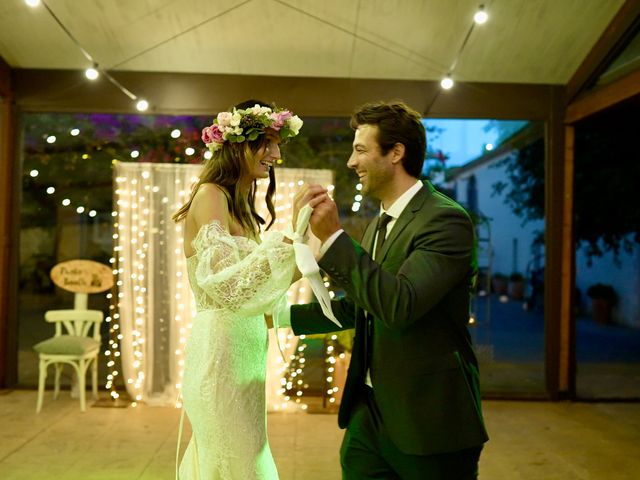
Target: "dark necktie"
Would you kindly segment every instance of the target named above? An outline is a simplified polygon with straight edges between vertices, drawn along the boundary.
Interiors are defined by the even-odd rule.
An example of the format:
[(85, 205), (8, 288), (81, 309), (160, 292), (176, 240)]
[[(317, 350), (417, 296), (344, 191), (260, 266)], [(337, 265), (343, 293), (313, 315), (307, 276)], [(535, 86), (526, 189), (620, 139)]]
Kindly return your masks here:
[(383, 245), (386, 237), (387, 231), (387, 224), (394, 218), (384, 213), (378, 218), (377, 228), (376, 226), (377, 234), (375, 252), (374, 254), (375, 258), (378, 258), (380, 254), (381, 248)]
[[(374, 257), (379, 259), (380, 252), (385, 240), (387, 232), (387, 224), (394, 218), (384, 213), (378, 218), (377, 228), (376, 226), (377, 235), (375, 245)], [(373, 345), (373, 319), (371, 314), (367, 314), (367, 367), (371, 369), (371, 364)]]

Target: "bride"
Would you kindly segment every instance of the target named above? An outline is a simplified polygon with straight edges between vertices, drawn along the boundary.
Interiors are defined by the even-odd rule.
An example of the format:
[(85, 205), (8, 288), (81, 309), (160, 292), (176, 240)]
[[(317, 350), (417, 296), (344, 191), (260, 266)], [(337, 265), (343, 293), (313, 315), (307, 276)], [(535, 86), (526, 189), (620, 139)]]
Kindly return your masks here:
[(275, 191), (274, 162), (280, 158), (279, 142), (297, 135), (303, 121), (286, 110), (277, 109), (261, 102), (251, 100), (235, 106), (232, 111), (219, 113), (211, 126), (203, 129), (202, 138), (214, 155), (206, 162), (188, 201), (173, 217), (176, 222), (184, 221), (185, 242), (184, 246), (190, 283), (196, 302), (197, 312), (187, 346), (182, 390), (184, 410), (190, 421), (193, 432), (179, 468), (179, 479), (221, 480), (278, 479), (278, 473), (267, 441), (266, 424), (265, 383), (269, 320), (280, 309), (286, 308), (286, 293), (296, 273), (293, 246), (281, 233), (268, 231), (260, 239), (260, 229), (267, 223), (255, 212), (256, 179), (270, 179), (265, 202), (271, 218), (266, 230), (275, 222), (275, 211), (272, 199)]

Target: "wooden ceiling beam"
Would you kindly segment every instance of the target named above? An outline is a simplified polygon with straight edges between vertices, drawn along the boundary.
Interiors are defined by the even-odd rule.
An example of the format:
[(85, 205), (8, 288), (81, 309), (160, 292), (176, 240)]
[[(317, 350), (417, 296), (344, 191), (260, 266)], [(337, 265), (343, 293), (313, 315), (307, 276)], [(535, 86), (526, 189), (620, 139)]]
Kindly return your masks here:
[[(441, 88), (436, 81), (420, 81), (254, 76), (139, 72), (112, 72), (113, 76), (131, 91), (150, 101), (150, 114), (208, 115), (228, 108), (233, 104), (248, 98), (257, 98), (287, 106), (300, 115), (313, 116), (349, 116), (355, 107), (366, 102), (399, 98), (418, 110), (423, 109)], [(14, 69), (16, 103), (23, 112), (78, 112), (137, 113), (131, 100), (104, 78), (92, 83), (86, 80), (81, 71)], [(467, 83), (459, 82), (452, 90), (440, 93), (426, 114), (434, 118), (481, 118), (545, 120), (548, 116), (551, 86), (535, 84), (481, 83)]]
[(11, 77), (11, 68), (0, 55), (0, 97), (7, 98), (12, 98)]
[(640, 95), (640, 69), (626, 76), (589, 93), (568, 105), (566, 110), (565, 123), (571, 124), (583, 119), (591, 115), (637, 95)]
[(567, 103), (570, 103), (601, 74), (620, 52), (620, 47), (624, 45), (640, 22), (640, 0), (626, 0), (574, 74), (567, 84), (566, 92), (567, 98)]

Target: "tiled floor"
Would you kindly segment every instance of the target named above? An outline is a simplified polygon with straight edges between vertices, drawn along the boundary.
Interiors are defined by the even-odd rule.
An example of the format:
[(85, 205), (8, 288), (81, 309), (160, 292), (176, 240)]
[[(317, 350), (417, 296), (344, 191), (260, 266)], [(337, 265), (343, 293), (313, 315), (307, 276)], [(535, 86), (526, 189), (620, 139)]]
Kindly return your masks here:
[[(168, 480), (174, 478), (174, 464), (179, 414), (175, 409), (140, 405), (134, 408), (90, 408), (83, 414), (79, 412), (77, 400), (70, 399), (67, 392), (62, 392), (60, 400), (53, 402), (48, 391), (42, 413), (35, 415), (36, 392), (31, 390), (0, 391), (0, 479), (5, 480)], [(486, 401), (484, 405), (487, 424), (491, 437), (481, 457), (480, 480), (552, 480), (556, 479), (631, 480), (640, 478), (640, 403), (612, 404)], [(342, 435), (332, 414), (269, 414), (269, 438), (282, 480), (336, 480), (340, 478), (338, 451)]]

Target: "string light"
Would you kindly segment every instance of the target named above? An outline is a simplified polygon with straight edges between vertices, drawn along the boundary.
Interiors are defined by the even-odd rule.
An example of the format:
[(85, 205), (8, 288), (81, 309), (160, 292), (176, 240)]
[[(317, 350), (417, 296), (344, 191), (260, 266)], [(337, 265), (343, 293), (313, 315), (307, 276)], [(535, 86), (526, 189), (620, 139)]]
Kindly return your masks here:
[[(440, 83), (442, 90), (449, 90), (454, 87), (455, 83), (452, 77), (452, 75), (463, 52), (473, 31), (475, 26), (483, 24), (488, 20), (488, 15), (484, 9), (484, 4), (480, 4), (474, 15), (474, 19), (470, 26), (456, 55), (445, 77), (441, 79)], [(440, 91), (437, 91), (426, 108), (423, 113), (424, 117), (428, 115), (431, 108), (435, 102), (439, 95)]]
[[(91, 66), (86, 69), (84, 73), (86, 78), (92, 81), (96, 80), (100, 76), (100, 72), (123, 93), (128, 96), (131, 100), (136, 101), (136, 107), (138, 111), (145, 111), (149, 108), (149, 104), (145, 99), (140, 99), (121, 84), (106, 70), (99, 69), (98, 63), (95, 60), (89, 53), (79, 42), (66, 26), (62, 22), (49, 6), (46, 2), (42, 4), (50, 15), (80, 51), (89, 62)], [(41, 0), (25, 0), (26, 4), (31, 7), (37, 7), (41, 4)]]
[(479, 7), (477, 12), (475, 13), (474, 18), (475, 23), (480, 25), (485, 23), (488, 19), (488, 15), (484, 9), (484, 5), (481, 4)]
[(97, 69), (92, 67), (85, 69), (85, 77), (90, 80), (95, 80), (99, 77), (99, 73)]
[(336, 365), (336, 347), (338, 346), (337, 335), (334, 334), (329, 337), (325, 337), (325, 385), (323, 397), (323, 407), (326, 407), (327, 400), (331, 406), (335, 403), (336, 399), (334, 394), (338, 392), (339, 387), (334, 385), (334, 381)]
[(454, 82), (450, 75), (446, 75), (441, 81), (440, 84), (443, 89), (448, 90), (452, 88), (454, 86)]
[[(113, 224), (113, 254), (109, 261), (116, 278), (115, 288), (109, 298), (111, 303), (109, 312), (110, 340), (104, 354), (107, 358), (108, 373), (106, 385), (115, 401), (118, 397), (114, 382), (121, 376), (134, 403), (145, 402), (150, 386), (144, 374), (149, 360), (146, 333), (151, 323), (161, 331), (169, 331), (163, 324), (171, 322), (170, 329), (176, 336), (171, 339), (170, 348), (173, 388), (177, 394), (182, 388), (185, 346), (197, 311), (186, 277), (186, 264), (183, 254), (183, 225), (171, 221), (170, 212), (176, 211), (187, 199), (193, 185), (198, 179), (199, 167), (195, 165), (182, 165), (172, 180), (155, 184), (161, 178), (153, 174), (155, 166), (151, 164), (115, 162)], [(280, 358), (277, 367), (279, 400), (273, 406), (277, 409), (297, 408), (305, 410), (304, 394), (309, 385), (304, 380), (305, 352), (304, 336), (296, 345), (297, 338), (282, 329), (277, 334), (287, 337), (280, 339), (288, 356), (286, 362)], [(279, 182), (276, 206), (279, 213), (275, 229), (283, 229), (291, 221), (294, 193), (304, 184), (303, 180)], [(158, 298), (147, 291), (152, 267), (162, 276), (176, 276), (166, 301), (170, 309), (158, 308)], [(310, 290), (304, 280), (288, 290), (290, 303), (307, 303), (310, 297)], [(151, 245), (176, 254), (168, 256), (149, 257)], [(257, 180), (257, 196), (262, 197), (266, 191), (268, 182)], [(120, 352), (126, 352), (126, 368), (120, 376), (118, 364), (123, 357)], [(320, 176), (314, 171), (314, 183), (326, 183), (327, 172)], [(157, 208), (153, 225), (149, 219), (150, 212)], [(265, 210), (258, 213), (267, 215), (265, 206), (258, 205)], [(154, 345), (159, 339), (154, 337)]]
[(353, 212), (358, 212), (361, 206), (362, 196), (360, 193), (363, 187), (361, 183), (357, 183), (355, 187), (357, 193), (356, 194), (354, 198), (354, 201), (351, 208)]
[[(281, 379), (282, 388), (277, 392), (284, 398), (284, 403), (279, 406), (283, 409), (287, 409), (290, 402), (298, 404), (302, 404), (303, 391), (308, 388), (308, 384), (304, 380), (304, 369), (306, 364), (305, 351), (307, 347), (307, 343), (302, 343), (305, 339), (305, 335), (300, 335), (298, 345), (294, 352), (289, 355), (288, 361), (285, 365), (286, 374)], [(290, 342), (293, 338), (293, 334), (288, 334), (286, 339)], [(289, 342), (285, 345), (285, 350), (289, 348)], [(303, 409), (308, 408), (303, 403)]]
[(141, 99), (137, 101), (136, 105), (136, 109), (139, 111), (145, 111), (149, 108), (149, 104), (146, 99)]

